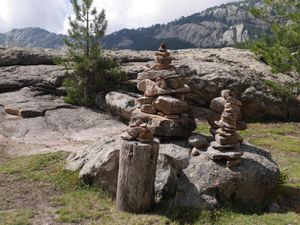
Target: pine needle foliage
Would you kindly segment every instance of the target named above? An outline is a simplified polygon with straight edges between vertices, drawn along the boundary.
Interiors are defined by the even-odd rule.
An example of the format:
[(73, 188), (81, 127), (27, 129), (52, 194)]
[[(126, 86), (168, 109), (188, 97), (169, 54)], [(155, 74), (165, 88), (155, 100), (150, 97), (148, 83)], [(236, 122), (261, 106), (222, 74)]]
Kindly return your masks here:
[(300, 0), (265, 0), (264, 6), (260, 8), (252, 8), (251, 13), (255, 16), (260, 18), (270, 25), (271, 29), (271, 35), (266, 35), (250, 45), (251, 50), (255, 52), (259, 57), (263, 61), (272, 67), (274, 72), (287, 72), (295, 70), (300, 73)]
[(93, 5), (93, 0), (82, 0), (80, 5), (79, 0), (71, 0), (71, 2), (75, 16), (73, 17), (69, 17), (69, 23), (70, 27), (68, 31), (68, 38), (65, 39), (65, 43), (67, 47), (67, 57), (62, 61), (67, 71), (67, 77), (64, 83), (67, 89), (68, 94), (66, 98), (66, 101), (72, 104), (90, 106), (94, 105), (95, 97), (98, 92), (107, 92), (124, 84), (128, 81), (125, 73), (120, 70), (116, 62), (105, 56), (100, 44), (107, 27), (107, 22), (104, 9), (99, 12)]

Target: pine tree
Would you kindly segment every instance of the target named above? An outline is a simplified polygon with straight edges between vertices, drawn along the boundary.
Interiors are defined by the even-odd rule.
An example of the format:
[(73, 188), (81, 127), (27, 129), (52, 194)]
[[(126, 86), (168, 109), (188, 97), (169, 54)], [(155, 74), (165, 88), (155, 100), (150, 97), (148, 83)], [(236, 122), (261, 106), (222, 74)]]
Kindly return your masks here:
[(300, 4), (299, 0), (265, 0), (265, 6), (261, 8), (253, 8), (251, 11), (253, 15), (259, 17), (271, 25), (271, 35), (265, 36), (251, 45), (251, 49), (259, 56), (261, 60), (272, 66), (274, 72), (285, 72), (293, 70), (300, 72)]
[(95, 95), (100, 91), (108, 91), (119, 84), (126, 82), (126, 78), (123, 73), (119, 70), (117, 63), (104, 56), (103, 52), (100, 45), (102, 39), (105, 33), (107, 25), (107, 21), (105, 18), (105, 12), (103, 9), (99, 14), (95, 7), (92, 8), (93, 0), (82, 0), (82, 4), (78, 4), (78, 0), (70, 0), (75, 14), (75, 18), (69, 17), (70, 28), (68, 31), (68, 38), (64, 40), (68, 48), (67, 56), (63, 63), (68, 71), (68, 77), (64, 83), (67, 88), (68, 94), (66, 99), (69, 103), (89, 106), (94, 104)]

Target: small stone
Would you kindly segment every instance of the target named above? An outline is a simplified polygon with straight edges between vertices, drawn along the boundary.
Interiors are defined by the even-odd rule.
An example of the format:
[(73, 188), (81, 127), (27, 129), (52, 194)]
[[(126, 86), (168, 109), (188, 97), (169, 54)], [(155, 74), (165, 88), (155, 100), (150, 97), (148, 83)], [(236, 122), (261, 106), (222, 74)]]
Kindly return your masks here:
[(146, 104), (141, 106), (141, 111), (148, 114), (155, 114), (158, 112), (156, 110), (153, 106), (149, 104)]
[(201, 154), (199, 150), (197, 148), (193, 148), (191, 152), (191, 156), (199, 156)]
[(153, 142), (153, 139), (149, 139), (137, 138), (138, 141), (142, 143), (149, 143)]
[(217, 129), (213, 128), (209, 128), (211, 129), (209, 130), (212, 135), (215, 136), (216, 134)]
[(214, 111), (214, 112), (221, 113), (223, 112), (225, 103), (226, 103), (226, 100), (222, 97), (218, 97), (212, 100), (210, 105), (210, 109)]
[(235, 130), (236, 128), (235, 124), (230, 124), (221, 120), (217, 121), (215, 121), (215, 123), (218, 127), (222, 127), (223, 128), (224, 127), (229, 129), (230, 130)]
[(226, 103), (230, 103), (235, 105), (242, 106), (242, 102), (237, 99), (232, 97), (228, 97), (226, 100)]
[(240, 159), (243, 154), (243, 152), (221, 152), (217, 150), (212, 147), (209, 147), (206, 153), (209, 158), (213, 160), (220, 160), (224, 159), (229, 160), (235, 160)]
[(161, 64), (158, 64), (154, 65), (155, 66), (151, 69), (158, 70), (166, 70), (171, 69), (175, 66), (169, 65)]
[(190, 137), (189, 137), (188, 141), (190, 145), (198, 149), (206, 148), (209, 145), (207, 140), (204, 136), (199, 134), (200, 135), (194, 135)]
[(237, 152), (240, 150), (240, 143), (233, 144), (227, 145), (222, 145), (215, 141), (216, 142), (212, 142), (211, 145), (211, 147), (215, 149), (215, 150), (224, 151), (222, 152), (226, 151)]
[(178, 119), (181, 117), (178, 115), (165, 115), (166, 118), (171, 119)]
[(156, 59), (157, 62), (161, 64), (167, 64), (168, 65), (172, 63), (172, 59), (169, 55), (168, 57), (157, 56)]
[(123, 132), (125, 133), (121, 134), (121, 138), (124, 140), (131, 141), (133, 141), (135, 138), (129, 135), (128, 132)]
[(140, 134), (138, 138), (145, 139), (153, 139), (154, 137), (152, 132), (146, 132), (148, 133), (144, 133)]
[(166, 51), (167, 52), (157, 52), (156, 51), (155, 56), (167, 57), (170, 56), (171, 53)]
[(226, 89), (227, 90), (222, 90), (221, 93), (221, 98), (222, 96), (225, 100), (226, 99), (230, 96), (232, 96), (232, 92), (231, 91)]
[(145, 128), (147, 128), (148, 124), (147, 126), (147, 123), (144, 123), (140, 125), (140, 127)]
[(178, 78), (171, 78), (166, 80), (168, 85), (171, 89), (176, 89), (184, 87), (184, 81), (182, 79)]
[(216, 122), (214, 121), (218, 121), (220, 118), (221, 114), (213, 111), (212, 111), (208, 114), (207, 119), (207, 120), (209, 124), (212, 128), (218, 129), (220, 127), (214, 123)]
[(237, 130), (241, 130), (242, 131), (247, 129), (247, 124), (245, 122), (241, 121), (237, 121), (236, 126), (237, 126)]
[(166, 114), (162, 112), (158, 112), (157, 115), (162, 116), (164, 117), (165, 115)]
[(19, 109), (9, 107), (5, 107), (4, 110), (7, 114), (18, 116), (20, 116), (21, 113)]
[(240, 164), (241, 162), (241, 158), (239, 158), (232, 160), (228, 160), (226, 164), (226, 167), (231, 168)]
[(145, 97), (141, 97), (137, 99), (137, 102), (141, 105), (150, 104), (154, 103), (152, 102), (157, 98), (153, 97), (147, 97), (143, 96)]
[(277, 213), (280, 212), (280, 207), (278, 203), (276, 202), (272, 202), (269, 207), (269, 212), (273, 213)]
[(215, 140), (221, 145), (230, 145), (234, 144), (238, 142), (237, 135), (235, 134), (228, 136), (225, 137), (220, 135), (220, 134), (217, 133), (215, 137)]
[(168, 87), (166, 80), (161, 76), (160, 76), (156, 78), (156, 82), (158, 86), (159, 87), (163, 89), (167, 89)]
[(148, 130), (147, 128), (137, 127), (132, 127), (130, 128), (129, 128), (127, 132), (128, 132), (128, 134), (134, 138), (137, 138), (141, 133), (145, 133), (149, 131)]

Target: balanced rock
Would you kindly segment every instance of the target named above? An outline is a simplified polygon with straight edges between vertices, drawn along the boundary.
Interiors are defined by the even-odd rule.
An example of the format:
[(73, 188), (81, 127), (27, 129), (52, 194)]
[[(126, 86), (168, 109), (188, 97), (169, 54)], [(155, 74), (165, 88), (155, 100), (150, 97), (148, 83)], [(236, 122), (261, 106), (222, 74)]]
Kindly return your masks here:
[(153, 105), (154, 106), (156, 110), (161, 111), (167, 115), (169, 115), (180, 114), (188, 111), (188, 104), (185, 102), (181, 100), (174, 98), (170, 96), (159, 96), (155, 101)]
[(197, 134), (198, 135), (194, 135), (190, 137), (189, 137), (188, 141), (191, 146), (197, 148), (197, 149), (201, 149), (205, 148), (209, 145), (207, 140), (203, 135)]

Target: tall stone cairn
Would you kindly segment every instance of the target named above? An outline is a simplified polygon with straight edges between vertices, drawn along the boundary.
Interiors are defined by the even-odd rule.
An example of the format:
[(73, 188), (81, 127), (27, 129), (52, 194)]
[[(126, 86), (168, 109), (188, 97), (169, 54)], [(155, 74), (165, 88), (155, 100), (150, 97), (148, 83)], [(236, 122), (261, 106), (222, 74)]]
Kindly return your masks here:
[(207, 153), (208, 157), (213, 160), (227, 160), (227, 166), (230, 167), (237, 165), (241, 163), (241, 157), (244, 153), (240, 151), (240, 144), (243, 140), (237, 132), (237, 122), (240, 118), (240, 107), (243, 105), (240, 101), (233, 97), (233, 93), (228, 90), (224, 90), (221, 94), (225, 101), (224, 104), (224, 108), (218, 121), (214, 121), (214, 125), (216, 125), (216, 131), (214, 132), (215, 136), (215, 141), (211, 143), (210, 147), (208, 148)]
[(166, 43), (161, 43), (159, 50), (155, 53), (156, 59), (156, 64), (150, 69), (139, 74), (138, 79), (139, 81), (137, 86), (140, 91), (144, 93), (144, 96), (138, 99), (140, 107), (132, 112), (130, 124), (135, 123), (137, 120), (141, 119), (148, 124), (148, 128), (153, 132), (154, 136), (159, 137), (165, 137), (169, 138), (174, 137), (188, 137), (191, 132), (195, 129), (195, 123), (188, 113), (188, 104), (185, 102), (184, 97), (186, 93), (190, 92), (190, 87), (183, 82), (181, 74), (177, 74), (175, 67), (171, 65), (172, 61), (171, 53), (167, 50)]

